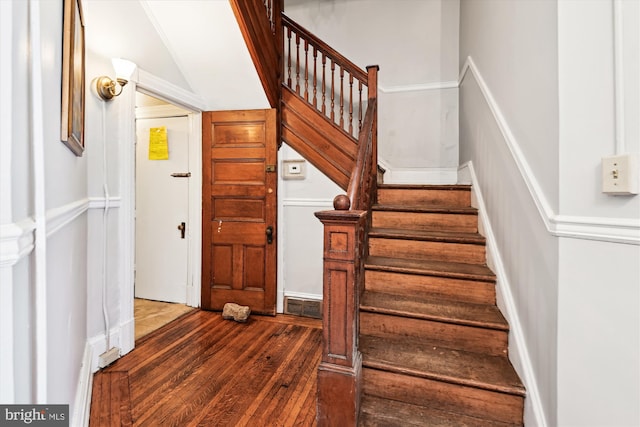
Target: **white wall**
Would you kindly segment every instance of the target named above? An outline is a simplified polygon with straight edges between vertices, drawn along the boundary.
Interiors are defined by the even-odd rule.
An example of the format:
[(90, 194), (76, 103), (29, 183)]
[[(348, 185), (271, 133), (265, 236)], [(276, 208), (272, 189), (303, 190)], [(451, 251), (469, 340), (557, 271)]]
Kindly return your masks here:
[(463, 1), (461, 6), (460, 67), (468, 56), (472, 57), (483, 76), (522, 150), (552, 209), (558, 210), (558, 154), (557, 23), (556, 1), (542, 1), (530, 0), (516, 1), (484, 0), (480, 1)]
[[(527, 387), (525, 424), (574, 426), (635, 425), (640, 424), (640, 324), (639, 320), (640, 246), (639, 196), (606, 196), (601, 193), (600, 158), (619, 151), (617, 142), (614, 56), (616, 24), (613, 18), (614, 1), (575, 1), (543, 2), (526, 0), (515, 2), (462, 0), (460, 63), (464, 64), (460, 94), (461, 137), (460, 161), (471, 161), (484, 199), (495, 246), (493, 256), (502, 274), (501, 299), (512, 327), (511, 357)], [(618, 2), (626, 7), (623, 46), (622, 74), (626, 88), (637, 88), (639, 6), (634, 2)], [(625, 90), (623, 120), (626, 152), (637, 152), (638, 92)]]
[[(509, 146), (473, 74), (468, 72), (460, 88), (460, 143), (461, 163), (472, 162), (477, 175), (476, 190), (483, 194), (486, 211), (493, 235), (487, 237), (495, 241), (496, 247), (490, 247), (491, 254), (494, 258), (490, 265), (498, 275), (499, 281), (497, 290), (499, 306), (509, 321), (511, 329), (509, 351), (511, 360), (527, 387), (528, 398), (525, 403), (525, 420), (527, 425), (544, 425), (537, 420), (534, 413), (539, 402), (532, 401), (532, 397), (541, 401), (547, 415), (546, 425), (555, 425), (554, 416), (556, 401), (556, 362), (558, 254), (557, 239), (549, 235), (528, 190), (527, 185), (512, 157)], [(507, 311), (508, 303), (514, 307), (514, 312)], [(541, 396), (532, 396), (538, 389)], [(521, 343), (516, 340), (517, 336), (523, 337)], [(499, 271), (495, 266), (502, 266), (503, 271)], [(533, 372), (533, 378), (526, 377)]]
[[(625, 1), (558, 1), (560, 152), (560, 217), (579, 225), (600, 241), (560, 238), (558, 353), (558, 425), (640, 425), (640, 254), (640, 196), (612, 196), (601, 193), (601, 158), (608, 155), (640, 152), (640, 142), (638, 138), (640, 94), (638, 64), (640, 57), (640, 3)], [(620, 93), (624, 107), (616, 110), (616, 84), (623, 84), (624, 90)], [(614, 67), (615, 47), (620, 47), (619, 77)], [(616, 22), (613, 11), (619, 6), (624, 19)], [(626, 236), (626, 244), (616, 243), (615, 234)]]
[(379, 159), (389, 172), (385, 177), (385, 182), (444, 182), (456, 179), (449, 172), (457, 166), (458, 117), (456, 81), (457, 77), (459, 2), (455, 0), (406, 0), (393, 2), (384, 0), (362, 0), (342, 2), (311, 2), (300, 0), (285, 0), (285, 13), (362, 68), (376, 64), (380, 66), (379, 79)]
[(344, 191), (309, 163), (305, 161), (305, 180), (283, 180), (282, 160), (301, 160), (304, 158), (284, 143), (279, 152), (279, 165), (280, 169), (278, 194), (279, 204), (279, 218), (278, 255), (279, 267), (278, 290), (281, 295), (307, 299), (323, 299), (323, 224), (314, 216), (315, 211), (333, 210), (333, 198), (339, 194), (344, 194)]
[(1, 394), (3, 403), (70, 403), (72, 413), (86, 340), (87, 214), (88, 205), (86, 177), (87, 157), (76, 157), (60, 140), (61, 71), (62, 63), (62, 1), (38, 2), (2, 2), (2, 42), (0, 51), (4, 85), (2, 97), (2, 153), (10, 155), (11, 164), (2, 163), (0, 186), (2, 194), (1, 242), (2, 298), (0, 302), (3, 319), (0, 329), (3, 341)]
[[(122, 0), (86, 0), (82, 2), (85, 12), (85, 17), (87, 28), (87, 49), (93, 51), (108, 59), (121, 57), (130, 60), (145, 70), (153, 70), (158, 77), (171, 82), (187, 90), (192, 89), (183, 74), (173, 55), (168, 50), (163, 39), (163, 35), (158, 33), (153, 24), (149, 19), (140, 1)], [(113, 75), (113, 70), (105, 67), (104, 72)]]

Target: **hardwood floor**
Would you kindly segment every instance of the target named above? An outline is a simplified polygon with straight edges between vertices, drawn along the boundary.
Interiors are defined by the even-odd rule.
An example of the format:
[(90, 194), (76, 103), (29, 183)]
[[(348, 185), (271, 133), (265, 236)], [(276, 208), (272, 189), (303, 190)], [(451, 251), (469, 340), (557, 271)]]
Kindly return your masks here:
[(169, 303), (138, 298), (134, 298), (134, 305), (135, 329), (135, 341), (155, 330), (165, 325), (193, 309), (185, 304)]
[(316, 406), (316, 374), (321, 355), (322, 336), (321, 320), (279, 315), (275, 317), (251, 316), (245, 324), (223, 319), (219, 313), (195, 310), (137, 341), (137, 347), (112, 365), (95, 374), (90, 419), (90, 426), (315, 426)]

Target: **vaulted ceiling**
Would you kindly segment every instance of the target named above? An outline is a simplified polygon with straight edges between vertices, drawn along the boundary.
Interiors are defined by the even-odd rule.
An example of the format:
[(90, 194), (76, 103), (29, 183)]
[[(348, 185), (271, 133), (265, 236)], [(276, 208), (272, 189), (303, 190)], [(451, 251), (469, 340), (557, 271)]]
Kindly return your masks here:
[(136, 0), (114, 0), (108, 1), (86, 0), (84, 4), (88, 51), (92, 50), (103, 57), (122, 57), (133, 61), (142, 69), (191, 91), (201, 97), (209, 110), (265, 108), (269, 105), (230, 6), (228, 0)]

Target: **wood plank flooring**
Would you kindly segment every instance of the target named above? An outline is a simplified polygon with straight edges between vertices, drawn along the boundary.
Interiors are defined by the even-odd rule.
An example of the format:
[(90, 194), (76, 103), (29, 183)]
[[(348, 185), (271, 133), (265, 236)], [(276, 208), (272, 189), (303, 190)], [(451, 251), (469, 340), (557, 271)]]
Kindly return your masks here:
[(264, 317), (252, 315), (245, 324), (222, 319), (220, 313), (194, 310), (138, 341), (136, 349), (110, 366), (95, 374), (91, 407), (90, 426), (94, 427), (127, 425), (140, 426), (314, 426), (316, 413), (316, 374), (321, 355), (322, 332), (320, 320), (289, 316)]

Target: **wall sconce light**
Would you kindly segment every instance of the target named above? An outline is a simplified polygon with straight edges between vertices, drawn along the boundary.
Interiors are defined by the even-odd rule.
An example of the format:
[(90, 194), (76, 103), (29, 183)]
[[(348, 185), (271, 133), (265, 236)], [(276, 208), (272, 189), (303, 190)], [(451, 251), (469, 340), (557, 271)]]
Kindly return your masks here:
[(107, 101), (121, 94), (124, 86), (127, 84), (137, 65), (130, 61), (118, 58), (113, 58), (112, 63), (116, 73), (116, 79), (114, 80), (107, 76), (98, 77), (96, 84), (96, 90), (101, 99)]

